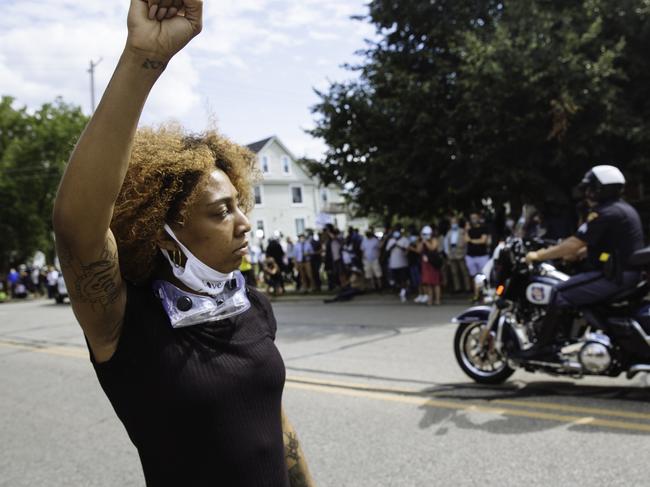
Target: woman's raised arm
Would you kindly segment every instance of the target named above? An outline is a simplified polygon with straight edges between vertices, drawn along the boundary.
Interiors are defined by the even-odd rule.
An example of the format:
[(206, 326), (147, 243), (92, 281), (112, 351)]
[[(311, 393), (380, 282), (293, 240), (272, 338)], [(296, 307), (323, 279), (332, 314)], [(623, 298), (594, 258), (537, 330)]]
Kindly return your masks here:
[[(97, 361), (108, 360), (114, 351), (120, 333), (126, 297), (125, 287), (120, 274), (115, 240), (109, 228), (115, 204), (127, 170), (133, 141), (142, 109), (151, 89), (171, 58), (201, 31), (202, 23), (202, 0), (131, 0), (128, 18), (128, 36), (126, 46), (104, 95), (72, 154), (61, 182), (54, 205), (53, 220), (58, 253), (74, 312), (88, 338)], [(180, 10), (184, 15), (175, 15)]]

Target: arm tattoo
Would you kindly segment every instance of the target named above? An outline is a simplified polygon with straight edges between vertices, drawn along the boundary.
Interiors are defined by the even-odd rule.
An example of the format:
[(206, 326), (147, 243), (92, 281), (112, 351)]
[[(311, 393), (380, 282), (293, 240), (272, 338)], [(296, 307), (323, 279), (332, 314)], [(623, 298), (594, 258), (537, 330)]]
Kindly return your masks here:
[(119, 299), (120, 292), (118, 284), (120, 280), (119, 267), (117, 263), (117, 251), (112, 242), (107, 242), (97, 261), (86, 263), (81, 263), (75, 259), (67, 248), (59, 249), (59, 257), (62, 267), (66, 268), (72, 276), (70, 290), (74, 299), (81, 303), (89, 304), (95, 309), (106, 311)]
[(285, 456), (288, 463), (294, 463), (288, 469), (288, 473), (291, 487), (308, 487), (309, 484), (301, 463), (300, 444), (297, 436), (295, 432), (285, 432)]
[(308, 483), (305, 475), (300, 466), (296, 464), (293, 467), (289, 468), (289, 478), (291, 487), (308, 487)]
[(142, 64), (142, 68), (147, 69), (157, 70), (161, 70), (165, 68), (167, 64), (166, 62), (153, 60), (147, 58)]
[(289, 432), (285, 434), (286, 438), (285, 447), (285, 455), (288, 460), (292, 460), (297, 463), (299, 462), (300, 458), (299, 450), (300, 446), (296, 433)]

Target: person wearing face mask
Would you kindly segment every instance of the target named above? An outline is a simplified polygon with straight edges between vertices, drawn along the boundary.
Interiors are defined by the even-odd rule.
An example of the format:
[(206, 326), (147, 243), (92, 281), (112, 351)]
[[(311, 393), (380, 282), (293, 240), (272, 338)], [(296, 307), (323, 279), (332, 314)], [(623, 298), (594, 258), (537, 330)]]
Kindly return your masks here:
[(574, 235), (555, 246), (529, 253), (526, 258), (529, 262), (559, 259), (572, 259), (586, 250), (587, 263), (590, 270), (575, 275), (555, 288), (541, 326), (537, 341), (532, 348), (518, 353), (513, 357), (523, 360), (557, 361), (557, 352), (552, 345), (557, 335), (565, 327), (570, 310), (604, 301), (627, 289), (634, 288), (639, 280), (639, 272), (625, 269), (627, 261), (632, 254), (643, 247), (644, 241), (641, 220), (636, 210), (622, 199), (626, 179), (619, 169), (613, 166), (602, 165), (594, 167), (586, 173), (579, 186), (585, 197), (589, 208), (585, 220)]
[(410, 243), (409, 239), (403, 235), (401, 227), (396, 227), (388, 240), (386, 247), (386, 251), (389, 257), (388, 262), (389, 272), (396, 288), (400, 289), (399, 296), (401, 302), (406, 302), (407, 287), (409, 278), (409, 271), (407, 254)]
[(191, 136), (177, 127), (137, 130), (140, 114), (151, 89), (171, 60), (202, 28), (202, 0), (130, 0), (127, 43), (107, 89), (72, 154), (56, 196), (53, 215), (57, 251), (74, 313), (82, 328), (98, 380), (138, 451), (147, 487), (174, 485), (248, 487), (254, 485), (285, 487), (314, 486), (295, 432), (281, 408), (286, 369), (274, 342), (277, 326), (270, 303), (260, 292), (246, 286), (239, 267), (246, 254), (251, 227), (245, 213), (253, 207), (252, 184), (258, 172), (255, 155), (214, 132)]
[(467, 247), (466, 238), (466, 231), (463, 225), (460, 224), (458, 218), (455, 216), (451, 218), (450, 227), (443, 239), (443, 248), (444, 252), (447, 257), (447, 264), (451, 274), (451, 279), (454, 293), (471, 291), (470, 279), (465, 261)]
[(381, 289), (382, 272), (380, 260), (381, 243), (372, 228), (367, 231), (361, 244), (361, 248), (363, 263), (364, 274), (367, 281), (376, 291)]
[(417, 245), (417, 250), (421, 257), (421, 283), (424, 290), (425, 300), (421, 300), (420, 303), (425, 303), (429, 306), (441, 304), (441, 286), (442, 282), (441, 269), (443, 262), (440, 252), (440, 246), (438, 238), (434, 234), (433, 228), (428, 225), (421, 230), (421, 238)]

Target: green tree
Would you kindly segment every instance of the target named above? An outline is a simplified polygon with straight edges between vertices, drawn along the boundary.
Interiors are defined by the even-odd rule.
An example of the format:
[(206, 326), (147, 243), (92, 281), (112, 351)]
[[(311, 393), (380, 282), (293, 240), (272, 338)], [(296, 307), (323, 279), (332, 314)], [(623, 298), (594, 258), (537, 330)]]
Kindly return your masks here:
[(56, 190), (71, 149), (87, 122), (87, 118), (78, 107), (71, 106), (58, 99), (53, 103), (45, 104), (32, 114), (25, 108), (15, 108), (15, 99), (5, 96), (0, 101), (0, 271), (5, 270), (11, 263), (22, 262), (37, 250), (41, 250), (51, 257), (53, 252), (51, 217), (52, 205)]
[(359, 73), (356, 80), (332, 84), (314, 109), (317, 119), (312, 135), (322, 138), (329, 147), (324, 160), (310, 167), (326, 181), (335, 181), (353, 187), (351, 194), (366, 211), (424, 217), (453, 208), (461, 210), (479, 206), (485, 197), (519, 206), (520, 202), (568, 204), (571, 186), (593, 163), (617, 163), (637, 182), (648, 177), (649, 87), (650, 64), (643, 58), (644, 47), (650, 45), (648, 0), (568, 0), (561, 2), (546, 0), (477, 1), (469, 0), (438, 0), (434, 2), (373, 0), (366, 19), (375, 25), (379, 39), (363, 51), (363, 63), (349, 68)]

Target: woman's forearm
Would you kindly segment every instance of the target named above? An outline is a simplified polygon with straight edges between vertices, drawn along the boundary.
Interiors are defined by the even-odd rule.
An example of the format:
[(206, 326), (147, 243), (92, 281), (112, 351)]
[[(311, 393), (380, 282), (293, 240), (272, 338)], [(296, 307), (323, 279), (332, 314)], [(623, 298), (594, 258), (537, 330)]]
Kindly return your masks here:
[(153, 59), (145, 54), (126, 48), (122, 55), (111, 80), (96, 111), (80, 138), (68, 164), (55, 201), (54, 221), (57, 232), (74, 235), (75, 239), (84, 239), (84, 235), (90, 232), (89, 238), (95, 237), (98, 229), (108, 229), (112, 215), (113, 205), (118, 195), (127, 170), (133, 141), (142, 109), (151, 89), (166, 65), (165, 60)]
[(310, 472), (296, 432), (284, 414), (282, 420), (285, 454), (289, 477), (291, 487), (315, 487), (315, 483)]

